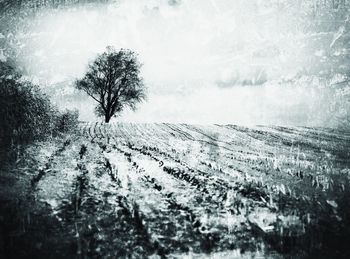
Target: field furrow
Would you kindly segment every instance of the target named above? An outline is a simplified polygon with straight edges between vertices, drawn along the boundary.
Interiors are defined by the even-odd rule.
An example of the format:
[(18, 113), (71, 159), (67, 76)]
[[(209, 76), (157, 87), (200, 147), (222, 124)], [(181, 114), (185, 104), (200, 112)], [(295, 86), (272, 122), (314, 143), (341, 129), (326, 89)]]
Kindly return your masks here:
[(347, 211), (344, 207), (348, 200), (349, 180), (350, 137), (327, 129), (314, 129), (258, 126), (249, 128), (231, 125), (143, 124), (123, 123), (107, 124), (106, 123), (82, 123), (79, 136), (64, 143), (56, 150), (40, 151), (40, 166), (31, 176), (30, 193), (39, 203), (42, 210), (46, 211), (45, 218), (56, 222), (52, 229), (53, 237), (60, 239), (58, 228), (67, 231), (67, 237), (61, 246), (67, 247), (67, 254), (75, 254), (83, 258), (137, 257), (157, 256), (162, 258), (192, 256), (205, 257), (209, 255), (233, 257), (258, 256), (277, 258), (284, 255), (302, 257), (318, 250), (318, 243), (330, 244), (325, 236), (337, 237), (333, 231), (320, 224), (324, 221), (333, 225), (342, 238), (346, 238)]

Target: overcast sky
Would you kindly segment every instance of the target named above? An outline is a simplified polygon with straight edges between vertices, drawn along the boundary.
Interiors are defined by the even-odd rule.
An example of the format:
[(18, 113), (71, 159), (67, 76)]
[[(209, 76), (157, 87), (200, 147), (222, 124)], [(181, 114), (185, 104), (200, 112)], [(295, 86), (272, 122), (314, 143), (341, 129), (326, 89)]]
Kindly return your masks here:
[[(294, 41), (298, 37), (299, 29), (292, 11), (272, 9), (264, 0), (200, 0), (164, 1), (125, 0), (109, 5), (43, 11), (37, 16), (20, 36), (23, 42), (21, 59), (33, 80), (48, 87), (56, 86), (65, 87), (59, 91), (63, 96), (71, 94), (73, 88), (70, 83), (84, 74), (87, 64), (109, 45), (119, 48), (128, 48), (137, 52), (143, 65), (142, 72), (149, 93), (147, 103), (141, 104), (135, 114), (127, 111), (118, 119), (124, 121), (211, 123), (262, 124), (281, 124), (304, 125), (319, 123), (317, 118), (310, 120), (308, 113), (321, 109), (317, 104), (320, 100), (316, 89), (286, 86), (282, 88), (277, 85), (278, 80), (292, 78), (300, 68), (303, 54), (299, 47), (302, 42)], [(92, 119), (92, 102), (87, 100), (73, 101), (55, 97), (61, 105), (80, 109), (82, 119)]]

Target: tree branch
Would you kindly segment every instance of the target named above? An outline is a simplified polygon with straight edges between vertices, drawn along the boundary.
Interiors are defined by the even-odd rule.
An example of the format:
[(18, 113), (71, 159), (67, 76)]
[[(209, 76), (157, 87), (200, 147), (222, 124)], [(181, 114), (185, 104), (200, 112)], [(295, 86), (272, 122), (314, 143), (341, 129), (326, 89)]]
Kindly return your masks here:
[(83, 91), (85, 92), (96, 101), (102, 105), (102, 102), (94, 97), (92, 93), (89, 92), (86, 88), (82, 88)]

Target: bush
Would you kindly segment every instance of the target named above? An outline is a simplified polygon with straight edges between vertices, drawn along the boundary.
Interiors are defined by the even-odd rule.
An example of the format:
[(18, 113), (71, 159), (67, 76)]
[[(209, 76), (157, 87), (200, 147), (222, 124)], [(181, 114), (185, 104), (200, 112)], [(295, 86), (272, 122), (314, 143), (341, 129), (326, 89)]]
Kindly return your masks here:
[(46, 96), (39, 91), (38, 87), (26, 82), (21, 82), (11, 79), (0, 80), (1, 89), (0, 87), (0, 124), (2, 125), (0, 131), (0, 137), (1, 141), (4, 146), (20, 144), (26, 144), (49, 133), (51, 121), (54, 111), (47, 96)]
[(43, 139), (48, 136), (56, 135), (60, 132), (66, 133), (77, 127), (78, 119), (78, 111), (67, 111), (60, 113), (51, 103), (49, 97), (41, 92), (39, 87), (23, 79), (13, 66), (6, 62), (0, 62), (0, 141), (0, 146), (3, 147), (1, 151), (6, 151), (19, 145), (28, 144), (36, 140)]
[(78, 120), (79, 114), (77, 110), (72, 110), (74, 111), (68, 110), (63, 111), (65, 112), (60, 113), (56, 116), (54, 132), (57, 134), (58, 133), (65, 133), (74, 132), (77, 128), (79, 122)]

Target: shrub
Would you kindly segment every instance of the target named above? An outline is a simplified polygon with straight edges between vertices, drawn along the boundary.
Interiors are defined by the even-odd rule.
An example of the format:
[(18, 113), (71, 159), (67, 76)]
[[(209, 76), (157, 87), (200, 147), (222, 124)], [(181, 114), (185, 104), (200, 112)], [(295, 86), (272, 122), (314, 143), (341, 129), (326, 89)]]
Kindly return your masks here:
[(51, 121), (53, 117), (54, 110), (47, 96), (41, 93), (38, 87), (28, 82), (23, 82), (13, 79), (2, 79), (0, 82), (1, 87), (0, 90), (0, 122), (1, 126), (0, 133), (0, 137), (1, 141), (4, 146), (20, 144), (26, 144), (43, 136), (49, 134)]
[(54, 131), (56, 134), (59, 133), (65, 133), (74, 132), (77, 128), (79, 122), (78, 120), (79, 114), (77, 110), (65, 110), (64, 112), (58, 113), (58, 114), (55, 119), (55, 122)]
[(0, 139), (1, 153), (6, 153), (21, 145), (28, 144), (36, 140), (41, 140), (52, 135), (58, 135), (59, 131), (65, 133), (77, 128), (78, 118), (78, 111), (66, 111), (61, 113), (51, 103), (49, 97), (42, 92), (39, 87), (29, 82), (24, 80), (21, 76), (9, 62), (0, 62)]

